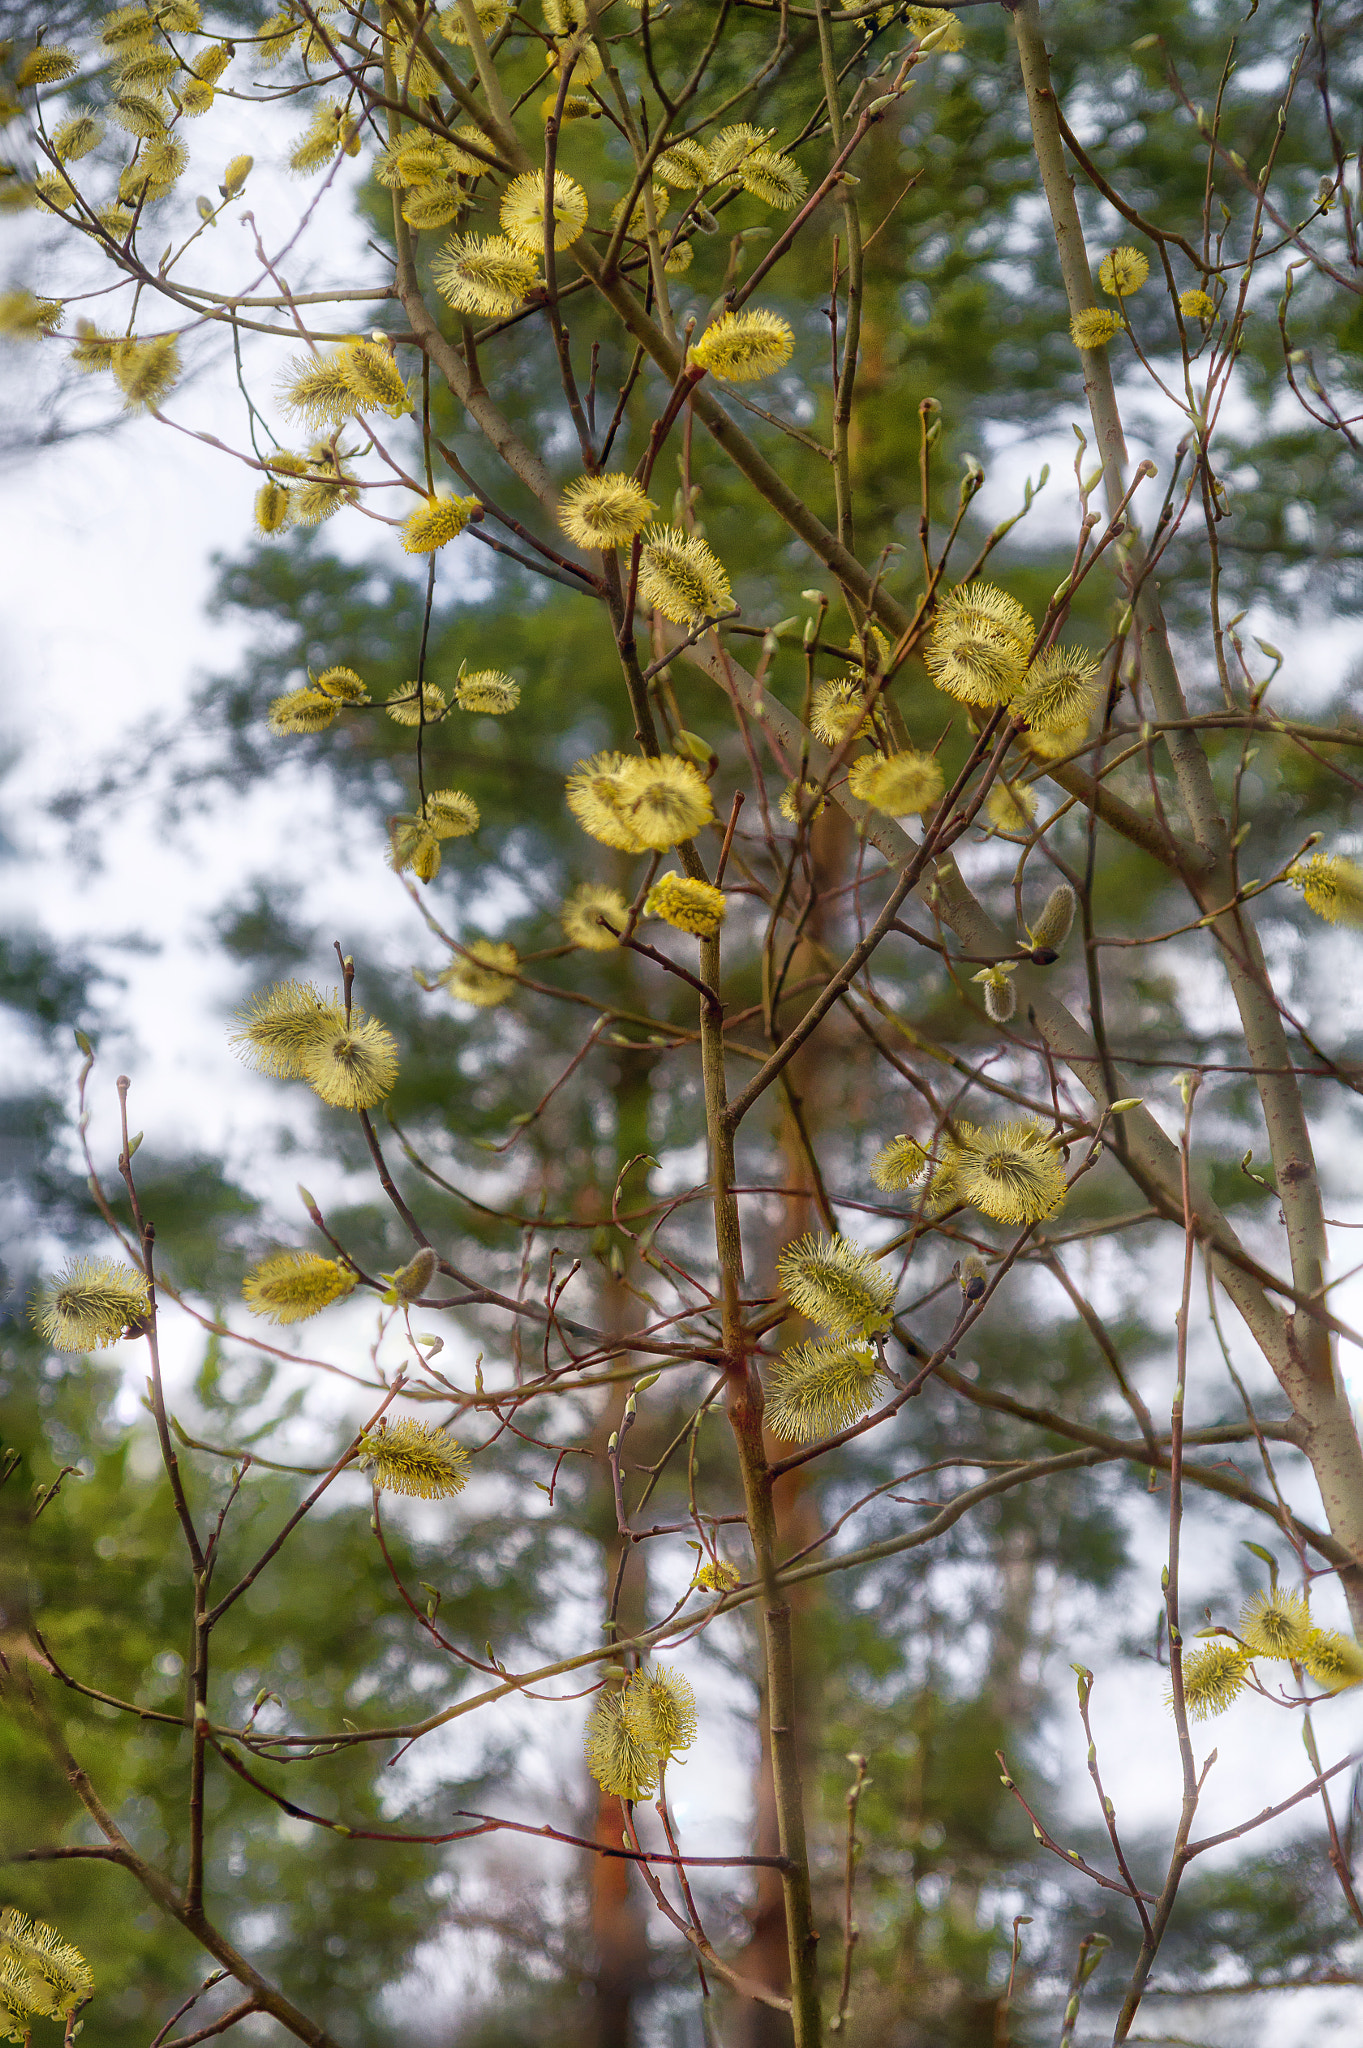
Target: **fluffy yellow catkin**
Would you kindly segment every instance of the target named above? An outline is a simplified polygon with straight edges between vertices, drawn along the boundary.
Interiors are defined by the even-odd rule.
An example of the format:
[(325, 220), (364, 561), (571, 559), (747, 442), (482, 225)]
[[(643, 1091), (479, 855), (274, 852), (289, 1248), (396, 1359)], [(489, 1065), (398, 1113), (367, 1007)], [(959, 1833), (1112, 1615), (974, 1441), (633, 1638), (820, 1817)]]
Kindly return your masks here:
[[(1200, 1721), (1215, 1717), (1226, 1711), (1246, 1685), (1251, 1661), (1249, 1654), (1237, 1644), (1221, 1638), (1184, 1653), (1182, 1668), (1185, 1703), (1190, 1719)], [(1172, 1705), (1172, 1693), (1166, 1693), (1166, 1701)]]
[(720, 378), (731, 381), (752, 381), (773, 373), (788, 363), (794, 348), (794, 331), (784, 318), (763, 308), (726, 313), (707, 327), (691, 351), (691, 360)]
[(725, 919), (727, 904), (723, 891), (699, 879), (668, 873), (658, 878), (650, 890), (644, 905), (645, 915), (658, 917), (671, 926), (700, 938), (712, 937)]
[(943, 771), (933, 756), (909, 748), (892, 754), (873, 752), (854, 762), (849, 770), (848, 785), (852, 794), (875, 809), (894, 817), (919, 815), (936, 803), (943, 793), (944, 783)]
[(1327, 853), (1314, 853), (1309, 858), (1295, 862), (1287, 871), (1286, 880), (1301, 892), (1308, 907), (1328, 922), (1363, 926), (1363, 871), (1353, 862), (1341, 856)]
[(95, 1978), (84, 1956), (51, 1926), (9, 1906), (0, 1912), (0, 2025), (11, 2022), (5, 2038), (25, 2042), (29, 2039), (28, 2020), (37, 2017), (60, 2021), (68, 2018), (94, 1994)]
[(709, 787), (694, 764), (673, 756), (646, 758), (609, 752), (580, 763), (566, 786), (568, 806), (583, 828), (602, 843), (633, 854), (649, 849), (661, 851), (690, 838), (714, 817)]
[(627, 545), (658, 510), (635, 479), (619, 472), (580, 478), (566, 488), (560, 501), (558, 516), (562, 529), (575, 544), (585, 549), (611, 549)]
[(336, 1301), (350, 1295), (356, 1284), (355, 1273), (335, 1260), (306, 1251), (281, 1251), (258, 1263), (245, 1278), (242, 1295), (252, 1312), (278, 1325), (288, 1325), (311, 1318)]
[(122, 1262), (99, 1257), (75, 1259), (35, 1297), (30, 1311), (34, 1325), (54, 1348), (67, 1353), (103, 1348), (120, 1341), (127, 1327), (136, 1326), (149, 1311), (150, 1299), (146, 1276)]
[(673, 1667), (660, 1664), (651, 1667), (643, 1666), (633, 1674), (620, 1699), (621, 1718), (660, 1763), (664, 1763), (688, 1749), (696, 1737), (698, 1722), (693, 1688), (684, 1675)]
[(430, 554), (445, 546), (464, 531), (473, 513), (480, 508), (477, 498), (434, 494), (406, 518), (401, 529), (401, 543), (405, 552), (417, 554)]
[(1101, 308), (1079, 310), (1073, 317), (1070, 324), (1070, 334), (1075, 346), (1082, 351), (1093, 351), (1103, 348), (1122, 330), (1123, 322), (1119, 313)]
[(515, 312), (538, 282), (539, 272), (534, 255), (506, 237), (451, 237), (432, 265), (432, 277), (437, 289), (456, 312), (487, 318), (499, 318)]
[(787, 1349), (766, 1368), (765, 1421), (774, 1434), (784, 1440), (810, 1441), (848, 1427), (871, 1409), (884, 1375), (870, 1348), (849, 1341), (801, 1344)]
[(655, 526), (645, 529), (640, 565), (639, 592), (645, 604), (653, 607), (675, 623), (691, 626), (728, 611), (732, 603), (731, 585), (722, 565), (702, 537), (686, 533), (682, 528)]
[(956, 588), (938, 601), (922, 656), (934, 684), (958, 701), (986, 707), (1010, 702), (1022, 684), (1036, 630), (1028, 613), (1011, 595), (988, 583), (977, 581)]
[(823, 1236), (810, 1234), (785, 1246), (778, 1259), (778, 1277), (793, 1308), (840, 1339), (862, 1339), (888, 1329), (897, 1286), (893, 1275), (864, 1248), (842, 1235)]
[[(507, 185), (500, 207), (499, 220), (505, 237), (517, 247), (532, 255), (545, 247), (546, 176), (541, 170), (520, 174)], [(552, 202), (553, 244), (555, 251), (569, 247), (581, 234), (587, 222), (588, 202), (582, 187), (566, 173), (555, 171)]]
[(468, 1450), (442, 1428), (405, 1417), (384, 1420), (359, 1440), (359, 1461), (378, 1489), (410, 1497), (433, 1499), (448, 1497), (461, 1491), (467, 1481)]
[[(561, 921), (565, 934), (571, 944), (592, 951), (614, 950), (620, 943), (618, 935), (624, 931), (628, 922), (629, 908), (621, 892), (607, 885), (587, 883), (578, 887), (562, 906)], [(601, 919), (606, 920), (613, 929), (607, 930)]]
[(439, 977), (440, 982), (454, 998), (479, 1008), (496, 1007), (515, 994), (518, 957), (515, 945), (483, 938), (470, 941), (466, 954), (458, 955)]
[(875, 1185), (885, 1192), (902, 1190), (919, 1179), (927, 1164), (928, 1155), (924, 1147), (910, 1135), (901, 1134), (891, 1138), (871, 1162), (870, 1175)]
[(975, 1131), (961, 1124), (962, 1141), (950, 1149), (949, 1160), (955, 1196), (997, 1222), (1015, 1226), (1036, 1223), (1055, 1215), (1067, 1195), (1064, 1163), (1058, 1150), (1041, 1125), (1019, 1119)]
[(584, 1749), (588, 1770), (604, 1792), (630, 1802), (651, 1797), (657, 1786), (659, 1757), (636, 1721), (626, 1720), (622, 1691), (612, 1690), (599, 1693), (584, 1730)]

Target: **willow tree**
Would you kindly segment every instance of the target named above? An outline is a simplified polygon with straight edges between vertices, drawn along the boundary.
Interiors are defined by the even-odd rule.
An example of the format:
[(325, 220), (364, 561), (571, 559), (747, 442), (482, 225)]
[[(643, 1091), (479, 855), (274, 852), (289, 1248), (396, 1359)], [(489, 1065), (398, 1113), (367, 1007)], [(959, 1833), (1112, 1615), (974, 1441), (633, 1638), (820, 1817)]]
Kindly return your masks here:
[[(771, 2013), (802, 2048), (855, 2024), (860, 1750), (854, 1750), (842, 1871), (810, 1859), (805, 1647), (791, 1610), (812, 1588), (942, 1544), (962, 1521), (1105, 1467), (1168, 1499), (1159, 1661), (1182, 1816), (1153, 1887), (1138, 1878), (1091, 1736), (1093, 1676), (1081, 1665), (1079, 1712), (1105, 1843), (1083, 1858), (1003, 1763), (1002, 1782), (1045, 1852), (1124, 1906), (1133, 1948), (1114, 2023), (1125, 2040), (1198, 1856), (1199, 1723), (1254, 1690), (1305, 1732), (1312, 1775), (1286, 1805), (1320, 1805), (1320, 1856), (1363, 1926), (1330, 1788), (1355, 1759), (1323, 1756), (1311, 1711), (1363, 1677), (1363, 1457), (1335, 1352), (1358, 1338), (1330, 1305), (1326, 1205), (1311, 1131), (1348, 1110), (1356, 1070), (1312, 1023), (1265, 921), (1363, 919), (1363, 871), (1300, 817), (1348, 802), (1357, 729), (1293, 712), (1291, 665), (1229, 608), (1239, 451), (1227, 432), (1247, 363), (1272, 377), (1322, 475), (1356, 442), (1350, 345), (1363, 278), (1344, 115), (1359, 93), (1352, 16), (1319, 8), (1284, 55), (1278, 9), (1240, 86), (1233, 40), (1195, 77), (1145, 35), (1134, 50), (1201, 177), (1130, 178), (1065, 116), (1034, 0), (976, 30), (941, 10), (740, 4), (691, 12), (550, 0), (539, 23), (495, 0), (307, 6), (216, 35), (195, 0), (116, 9), (95, 36), (16, 50), (10, 76), (31, 158), (8, 177), (107, 266), (88, 306), (85, 273), (5, 300), (5, 320), (113, 379), (129, 407), (206, 439), (176, 400), (186, 336), (230, 331), (244, 424), (223, 462), (250, 473), (261, 534), (368, 518), (425, 568), (405, 678), (380, 698), (360, 650), (343, 649), (272, 703), (278, 744), (391, 720), (404, 740), (405, 796), (388, 821), (394, 900), (422, 945), (419, 986), (525, 1035), (525, 1086), (513, 1133), (585, 1115), (616, 1052), (648, 1059), (661, 1155), (622, 1158), (614, 1187), (564, 1186), (571, 1222), (630, 1242), (609, 1316), (541, 1220), (504, 1201), (520, 1256), (465, 1260), (442, 1229), (457, 1183), (390, 1117), (406, 1049), (343, 941), (334, 987), (292, 978), (261, 989), (237, 1019), (242, 1057), (346, 1116), (399, 1236), (387, 1266), (305, 1193), (312, 1238), (254, 1266), (243, 1311), (288, 1326), (367, 1293), (380, 1311), (363, 1424), (318, 1447), (318, 1477), (262, 1546), (240, 1540), (253, 1471), (171, 1431), (157, 1350), (164, 1298), (222, 1328), (159, 1261), (126, 1101), (117, 1163), (89, 1156), (92, 1188), (118, 1244), (52, 1277), (34, 1313), (57, 1349), (139, 1342), (192, 1609), (188, 1705), (151, 1709), (28, 1644), (7, 1683), (85, 1807), (86, 1833), (24, 1852), (115, 1864), (234, 1981), (208, 2032), (264, 2012), (305, 2042), (333, 2036), (224, 1926), (205, 1876), (227, 1788), (331, 1837), (437, 1848), (531, 1823), (485, 1812), (418, 1828), (343, 1807), (355, 1752), (395, 1753), (513, 1698), (587, 1701), (585, 1761), (624, 1829), (574, 1846), (635, 1869), (666, 1937), (692, 1958), (708, 2027)], [(868, 173), (912, 127), (915, 92), (986, 67), (1021, 139), (1018, 194), (1050, 226), (1036, 294), (1055, 409), (1087, 407), (1064, 507), (1066, 570), (1049, 592), (1019, 570), (1017, 514), (983, 528), (979, 458), (946, 485), (940, 400), (922, 393), (906, 421), (881, 388), (897, 293), (873, 253), (901, 199)], [(452, 675), (427, 664), (438, 589), (483, 547), (555, 589), (627, 736), (562, 761), (547, 700), (543, 762), (581, 832), (578, 877), (527, 939), (473, 930), (437, 887), (452, 843), (476, 876), (480, 802), (433, 770), (523, 701), (491, 619)], [(532, 1669), (457, 1638), (406, 1580), (387, 1533), (394, 1495), (455, 1500), (495, 1442), (532, 1522), (552, 1513), (562, 1463), (590, 1456), (611, 1489), (618, 1564), (591, 1632)], [(355, 1468), (366, 1474), (396, 1615), (446, 1671), (446, 1703), (405, 1718), (231, 1714), (220, 1650)], [(668, 1792), (707, 1739), (687, 1672), (745, 1611), (757, 1618), (774, 1841), (741, 1858), (679, 1833)], [(179, 1839), (154, 1850), (100, 1792), (51, 1705), (53, 1683), (187, 1738)], [(1055, 1294), (1108, 1367), (1120, 1414), (963, 1370), (978, 1325), (1013, 1334)], [(177, 197), (229, 98), (293, 120), (290, 168), (318, 184), (276, 244), (249, 212), (251, 157), (222, 153), (216, 197)], [(1173, 1329), (1145, 1396), (1067, 1246), (1140, 1248)], [(1270, 1578), (1243, 1608), (1226, 1590), (1199, 1646), (1181, 1587), (1185, 1499), (1198, 1494), (1259, 1544)], [(391, 211), (392, 258), (362, 280), (291, 291), (304, 251), (324, 267), (326, 198), (356, 158)], [(52, 1927), (15, 1915), (0, 1927), (0, 1970), (13, 2018), (72, 2016), (92, 1993), (87, 1966)], [(1150, 949), (1234, 1006), (1243, 1059), (1185, 1013), (1153, 1048), (1138, 1007)], [(711, 1933), (714, 1873), (779, 1889), (782, 1982)], [(1184, 1426), (1185, 1389), (1210, 1329), (1244, 1401), (1233, 1421)], [(869, 1476), (864, 1456), (888, 1467), (796, 1540), (781, 1504), (822, 1469)], [(231, 294), (196, 273), (211, 230), (242, 217), (251, 253)], [(975, 1446), (925, 1461), (933, 1412), (955, 1402), (980, 1418)], [(1226, 1198), (1247, 1127), (1243, 1173), (1281, 1217), (1238, 1234)], [(804, 1104), (834, 1059), (855, 1074), (856, 1116)], [(721, 529), (764, 537), (737, 603)], [(1084, 1938), (1064, 2015), (1068, 2038), (1105, 1942)], [(928, 1466), (981, 1477), (923, 1499), (895, 1492)], [(578, 1037), (548, 1075), (534, 1033), (566, 1016)], [(1254, 1348), (1278, 1390), (1261, 1412), (1234, 1360)], [(1019, 1984), (1020, 1926), (990, 2024), (1003, 2035)], [(1320, 1516), (1293, 1511), (1278, 1472), (1309, 1469)], [(1053, 1440), (998, 1460), (995, 1418)], [(933, 211), (931, 149), (908, 172), (920, 221)], [(1137, 417), (1162, 456), (1130, 463), (1123, 417)], [(1181, 632), (1172, 639), (1159, 582), (1178, 564)], [(476, 1364), (425, 1325), (479, 1329)], [(705, 1138), (699, 1172), (680, 1141), (692, 1106)], [(796, 1200), (817, 1225), (769, 1245)], [(501, 801), (540, 801), (523, 774)]]

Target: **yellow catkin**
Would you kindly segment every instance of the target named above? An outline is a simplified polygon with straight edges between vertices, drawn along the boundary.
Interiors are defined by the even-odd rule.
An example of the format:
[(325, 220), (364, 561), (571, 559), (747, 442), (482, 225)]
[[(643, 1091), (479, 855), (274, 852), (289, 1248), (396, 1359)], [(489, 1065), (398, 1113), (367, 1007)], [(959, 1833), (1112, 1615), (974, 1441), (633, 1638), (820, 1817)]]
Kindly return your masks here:
[(290, 493), (286, 486), (274, 480), (267, 480), (257, 491), (254, 501), (254, 518), (258, 530), (267, 536), (277, 534), (288, 525), (291, 507)]
[(794, 333), (788, 321), (765, 308), (726, 313), (709, 325), (691, 351), (691, 360), (718, 377), (732, 381), (752, 381), (773, 373), (788, 362), (794, 350)]
[(885, 1192), (902, 1190), (920, 1178), (927, 1164), (928, 1156), (923, 1146), (910, 1135), (901, 1134), (891, 1138), (871, 1162), (870, 1175), (875, 1185)]
[(432, 277), (437, 289), (456, 312), (488, 318), (502, 317), (515, 313), (540, 279), (536, 258), (507, 237), (464, 237), (452, 236), (432, 265)]
[[(531, 171), (513, 178), (505, 190), (499, 212), (500, 226), (508, 240), (530, 255), (543, 250), (545, 239), (546, 184), (543, 171)], [(552, 202), (553, 244), (556, 251), (572, 246), (586, 226), (588, 207), (587, 197), (581, 186), (564, 172), (555, 171)]]
[[(560, 921), (570, 943), (589, 951), (609, 951), (619, 947), (619, 934), (625, 930), (628, 919), (628, 904), (620, 891), (604, 884), (584, 883), (564, 902)], [(600, 920), (604, 918), (613, 929), (607, 930)]]
[(478, 499), (469, 497), (433, 495), (407, 517), (401, 528), (401, 540), (404, 551), (415, 554), (433, 553), (461, 535), (474, 511), (480, 509)]
[(319, 1036), (307, 1047), (299, 1062), (300, 1074), (322, 1101), (333, 1107), (356, 1111), (372, 1109), (391, 1092), (398, 1073), (397, 1045), (389, 1031), (378, 1021), (355, 1010), (349, 1024)]
[(952, 1150), (951, 1159), (958, 1197), (995, 1221), (1014, 1226), (1033, 1224), (1056, 1215), (1067, 1194), (1064, 1163), (1058, 1150), (1041, 1125), (1018, 1119), (971, 1133)]
[(894, 1277), (871, 1253), (839, 1233), (827, 1237), (810, 1234), (785, 1246), (778, 1259), (778, 1276), (793, 1309), (839, 1338), (860, 1340), (888, 1329), (896, 1290)]
[[(1243, 1689), (1248, 1677), (1250, 1657), (1239, 1645), (1223, 1639), (1210, 1642), (1205, 1646), (1185, 1652), (1182, 1663), (1184, 1698), (1190, 1720), (1203, 1721), (1225, 1712)], [(1166, 1694), (1166, 1700), (1172, 1704), (1172, 1694)]]
[(1036, 629), (1028, 613), (1011, 595), (986, 582), (977, 581), (957, 587), (937, 602), (922, 659), (935, 685), (958, 701), (984, 707), (1010, 702), (1023, 682)]
[(651, 1796), (656, 1789), (659, 1758), (649, 1741), (640, 1735), (637, 1724), (625, 1720), (621, 1691), (602, 1691), (589, 1715), (584, 1734), (584, 1749), (589, 1772), (605, 1793), (631, 1802)]
[(862, 1345), (846, 1341), (826, 1344), (810, 1343), (790, 1347), (767, 1367), (765, 1421), (774, 1434), (784, 1440), (810, 1441), (848, 1427), (870, 1411), (884, 1375), (873, 1351)]
[(1099, 283), (1102, 290), (1110, 296), (1125, 298), (1140, 289), (1148, 279), (1150, 265), (1147, 257), (1142, 251), (1124, 244), (1109, 252), (1102, 260), (1099, 270)]
[(1305, 860), (1294, 863), (1287, 871), (1286, 880), (1301, 892), (1308, 907), (1328, 922), (1363, 926), (1363, 871), (1353, 862), (1339, 855), (1316, 853)]
[(702, 537), (687, 533), (682, 529), (654, 525), (645, 529), (640, 565), (639, 592), (645, 604), (655, 608), (675, 623), (693, 626), (728, 611), (732, 603), (731, 585), (722, 565)]
[(467, 712), (496, 716), (506, 715), (517, 708), (521, 695), (520, 684), (503, 671), (489, 669), (463, 673), (455, 684), (455, 700), (459, 708)]
[(723, 891), (699, 879), (668, 873), (658, 878), (649, 892), (644, 905), (645, 914), (658, 917), (671, 926), (700, 938), (708, 938), (718, 931), (726, 915), (727, 904)]
[(440, 982), (455, 999), (479, 1008), (497, 1007), (515, 994), (518, 956), (513, 944), (485, 939), (475, 939), (469, 943), (466, 954), (459, 954), (439, 978)]
[(1300, 1656), (1312, 1632), (1312, 1625), (1308, 1602), (1304, 1595), (1279, 1587), (1254, 1596), (1243, 1608), (1238, 1632), (1244, 1645), (1257, 1656), (1283, 1660)]
[(871, 753), (853, 763), (848, 776), (850, 793), (875, 809), (894, 817), (922, 814), (939, 800), (944, 788), (943, 772), (935, 757), (909, 748), (893, 754)]
[(605, 549), (626, 546), (658, 510), (635, 479), (619, 472), (580, 478), (567, 487), (560, 501), (558, 516), (562, 529), (575, 544), (585, 549)]
[(697, 1733), (698, 1721), (693, 1687), (683, 1674), (672, 1667), (660, 1664), (636, 1670), (620, 1697), (621, 1717), (660, 1762), (666, 1762), (689, 1748)]
[(1206, 291), (1199, 289), (1188, 289), (1179, 294), (1178, 305), (1184, 319), (1196, 319), (1203, 323), (1210, 323), (1216, 316), (1216, 304)]
[(281, 1326), (309, 1319), (352, 1292), (356, 1284), (355, 1273), (335, 1260), (306, 1251), (285, 1251), (273, 1255), (257, 1264), (243, 1282), (243, 1297), (253, 1313)]
[(150, 1311), (149, 1285), (143, 1273), (121, 1262), (97, 1257), (73, 1259), (58, 1277), (38, 1293), (32, 1305), (32, 1321), (46, 1339), (58, 1351), (71, 1352), (102, 1348), (120, 1341), (127, 1327), (136, 1324)]
[(1105, 347), (1122, 330), (1123, 322), (1119, 313), (1101, 308), (1079, 310), (1073, 317), (1070, 324), (1070, 336), (1075, 346), (1082, 351), (1094, 351)]
[(448, 1497), (460, 1492), (467, 1482), (468, 1450), (441, 1427), (403, 1416), (393, 1420), (386, 1419), (360, 1439), (359, 1463), (370, 1474), (375, 1488), (409, 1497), (432, 1499)]

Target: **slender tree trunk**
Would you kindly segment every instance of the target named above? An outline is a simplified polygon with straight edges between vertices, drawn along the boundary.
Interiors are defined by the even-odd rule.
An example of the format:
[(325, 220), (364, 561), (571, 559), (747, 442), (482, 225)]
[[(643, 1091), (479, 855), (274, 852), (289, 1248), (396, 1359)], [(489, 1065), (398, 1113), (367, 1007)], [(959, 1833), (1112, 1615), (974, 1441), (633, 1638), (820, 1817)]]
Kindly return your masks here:
[[(805, 1137), (816, 1147), (830, 1119), (837, 1066), (823, 1040), (817, 1055), (802, 1051), (789, 1064), (787, 1092), (783, 1094), (777, 1174), (785, 1193), (772, 1246), (772, 1270), (766, 1285), (775, 1292), (774, 1254), (784, 1245), (824, 1224)], [(782, 1887), (778, 1872), (760, 1869), (749, 1915), (752, 1933), (741, 1960), (744, 1974), (782, 1994), (789, 1992), (789, 1962)], [(816, 1738), (820, 1717), (818, 1658), (812, 1609), (818, 1596), (810, 1586), (791, 1590), (791, 1619), (801, 1680), (801, 1775), (807, 1787), (815, 1783)], [(780, 1554), (800, 1549), (818, 1533), (817, 1503), (806, 1489), (804, 1468), (781, 1480), (772, 1495)], [(842, 812), (829, 810), (811, 828), (811, 863), (816, 890), (823, 893), (846, 873), (851, 839), (850, 823)], [(754, 1849), (757, 1854), (776, 1855), (780, 1846), (765, 1686), (760, 1719), (762, 1738), (754, 1791)], [(781, 2013), (754, 2003), (744, 2007), (734, 2031), (735, 2048), (786, 2048), (792, 2038), (791, 2022)], [(791, 1342), (817, 1333), (795, 1316), (783, 1334)], [(810, 940), (822, 941), (826, 921), (816, 909), (808, 924)], [(776, 1459), (790, 1448), (763, 1431), (768, 1458)], [(806, 971), (802, 948), (790, 967), (789, 980), (797, 983)]]
[[(590, 1856), (588, 1867), (594, 1995), (590, 2028), (591, 2048), (635, 2048), (634, 2008), (652, 1980), (643, 1888), (631, 1865), (624, 1859)], [(596, 1214), (609, 1205), (614, 1179), (629, 1160), (647, 1150), (653, 1057), (618, 1049), (614, 1082), (615, 1136), (612, 1187), (593, 1192)], [(633, 1549), (617, 1536), (613, 1488), (605, 1455), (608, 1437), (619, 1424), (623, 1393), (613, 1388), (607, 1394), (593, 1431), (591, 1471), (598, 1476), (588, 1514), (602, 1545), (602, 1575), (608, 1596), (617, 1581), (623, 1551)], [(644, 1561), (636, 1555), (625, 1558), (618, 1613), (619, 1635), (630, 1636), (645, 1624), (647, 1606)], [(637, 1308), (624, 1283), (624, 1271), (603, 1273), (598, 1326), (605, 1332), (622, 1332), (637, 1322)], [(620, 1799), (596, 1788), (596, 1811), (592, 1833), (596, 1841), (619, 1848), (626, 1828)], [(608, 1255), (631, 1256), (628, 1241), (615, 1233)]]

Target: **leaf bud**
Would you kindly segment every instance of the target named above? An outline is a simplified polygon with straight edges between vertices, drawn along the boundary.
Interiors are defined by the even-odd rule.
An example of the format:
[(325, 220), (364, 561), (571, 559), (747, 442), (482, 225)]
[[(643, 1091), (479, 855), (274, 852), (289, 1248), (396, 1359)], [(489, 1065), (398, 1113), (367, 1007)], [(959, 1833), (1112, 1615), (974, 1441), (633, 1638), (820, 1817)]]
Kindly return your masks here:
[(673, 752), (685, 759), (689, 759), (708, 776), (714, 773), (718, 765), (718, 757), (708, 741), (698, 734), (683, 728), (678, 731), (673, 742)]

